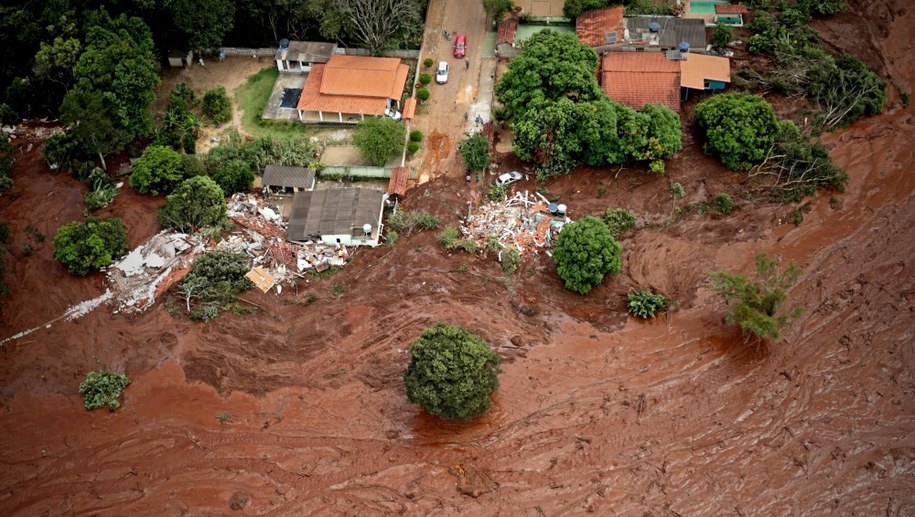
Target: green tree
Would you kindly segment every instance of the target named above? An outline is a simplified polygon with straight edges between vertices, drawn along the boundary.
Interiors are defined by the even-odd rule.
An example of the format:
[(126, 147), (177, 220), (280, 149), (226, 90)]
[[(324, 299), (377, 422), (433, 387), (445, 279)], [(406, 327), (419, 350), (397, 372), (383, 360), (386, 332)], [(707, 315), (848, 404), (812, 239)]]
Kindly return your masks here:
[(197, 102), (194, 92), (184, 83), (180, 83), (170, 92), (169, 101), (163, 119), (163, 124), (157, 135), (154, 143), (168, 146), (176, 150), (183, 150), (188, 153), (194, 153), (196, 148), (196, 141), (200, 124), (199, 120), (192, 110), (196, 108)]
[(57, 83), (65, 88), (71, 87), (74, 81), (73, 76), (73, 69), (82, 51), (82, 44), (76, 36), (76, 25), (65, 17), (57, 27), (49, 27), (58, 33), (51, 42), (41, 41), (39, 50), (35, 57), (35, 63), (33, 71), (37, 77)]
[(192, 319), (209, 321), (237, 300), (237, 293), (251, 289), (255, 285), (245, 276), (249, 269), (245, 255), (225, 250), (217, 250), (208, 252), (195, 258), (189, 272), (179, 285), (179, 292), (185, 298), (187, 310)]
[(390, 159), (402, 152), (404, 145), (406, 129), (403, 123), (387, 117), (370, 117), (356, 125), (353, 135), (353, 143), (360, 151), (363, 157), (373, 165), (380, 166)]
[(801, 10), (813, 16), (826, 16), (845, 11), (847, 7), (845, 0), (799, 0), (797, 4)]
[(819, 106), (822, 110), (818, 117), (823, 125), (829, 129), (846, 126), (866, 115), (870, 116), (882, 113), (886, 102), (887, 88), (885, 82), (862, 62), (853, 56), (844, 55), (834, 59), (819, 61), (807, 74), (808, 85), (806, 91), (807, 97)]
[(71, 274), (83, 276), (90, 272), (107, 266), (127, 252), (127, 241), (126, 228), (120, 220), (115, 218), (102, 220), (90, 218), (83, 222), (72, 222), (65, 225), (60, 228), (53, 240), (54, 252), (54, 258), (66, 266)]
[(703, 148), (706, 154), (719, 157), (725, 166), (734, 171), (744, 171), (763, 160), (780, 133), (780, 124), (770, 104), (760, 96), (743, 93), (718, 94), (698, 104), (695, 111), (697, 123), (706, 140)]
[(757, 281), (751, 281), (746, 275), (730, 274), (722, 271), (711, 273), (711, 289), (720, 295), (728, 306), (725, 320), (728, 324), (740, 326), (747, 338), (756, 337), (764, 340), (779, 341), (783, 329), (793, 320), (804, 314), (804, 307), (798, 305), (789, 310), (784, 309), (788, 298), (787, 291), (797, 282), (802, 270), (792, 261), (783, 271), (779, 272), (779, 261), (770, 259), (766, 253), (758, 253), (755, 258)]
[(164, 226), (181, 232), (192, 233), (206, 227), (215, 227), (224, 223), (227, 210), (225, 195), (219, 185), (209, 178), (204, 176), (197, 176), (184, 181), (170, 194), (166, 198), (165, 204), (158, 211), (158, 221)]
[(431, 94), (429, 90), (425, 88), (419, 88), (416, 93), (416, 97), (420, 102), (422, 104), (430, 98)]
[(114, 107), (105, 97), (104, 93), (93, 90), (84, 91), (80, 90), (71, 90), (64, 98), (61, 108), (61, 120), (70, 126), (70, 132), (71, 142), (85, 154), (97, 154), (103, 169), (107, 169), (104, 155), (120, 150), (131, 136), (116, 124), (117, 117), (114, 113)]
[(131, 186), (140, 193), (149, 193), (156, 195), (172, 191), (184, 178), (184, 166), (181, 154), (165, 146), (153, 145), (147, 147), (135, 165), (129, 181)]
[(174, 25), (182, 30), (186, 36), (189, 48), (197, 50), (206, 50), (220, 46), (224, 37), (233, 27), (235, 16), (235, 3), (230, 0), (166, 0), (166, 5), (171, 11)]
[(444, 419), (461, 419), (467, 421), (481, 416), (492, 406), (491, 395), (498, 387), (498, 379), (500, 359), (483, 340), (468, 330), (457, 326), (438, 324), (425, 330), (422, 334), (410, 347), (411, 361), (404, 375), (404, 383), (409, 401), (421, 406), (429, 413)]
[(565, 226), (561, 232), (553, 253), (553, 260), (557, 267), (557, 273), (565, 282), (565, 287), (582, 295), (586, 294), (594, 287), (600, 284), (607, 273), (617, 274), (621, 271), (620, 260), (621, 247), (605, 224), (599, 219), (589, 216)]
[(249, 191), (252, 187), (255, 176), (250, 167), (245, 161), (235, 159), (221, 164), (214, 169), (211, 176), (214, 181), (222, 190), (224, 194), (229, 195), (238, 192)]
[(733, 39), (733, 30), (731, 26), (722, 24), (716, 24), (713, 30), (710, 42), (714, 50), (722, 51)]
[(0, 193), (13, 187), (12, 171), (15, 166), (16, 162), (13, 148), (8, 137), (5, 133), (0, 133)]
[(209, 90), (204, 94), (201, 105), (201, 110), (203, 114), (212, 124), (217, 126), (227, 122), (232, 119), (232, 114), (231, 103), (224, 87), (221, 86), (216, 88)]
[(84, 410), (91, 410), (106, 407), (112, 412), (120, 407), (119, 399), (123, 391), (131, 382), (127, 376), (108, 371), (94, 371), (88, 373), (86, 378), (79, 386), (79, 392), (84, 398)]
[(644, 118), (646, 126), (645, 141), (641, 148), (633, 150), (632, 157), (637, 160), (644, 160), (649, 162), (650, 170), (654, 172), (663, 173), (665, 169), (664, 160), (671, 157), (682, 149), (682, 134), (679, 115), (666, 106), (654, 104), (646, 104), (640, 113)]
[(563, 15), (567, 18), (573, 19), (580, 15), (583, 12), (603, 8), (608, 6), (608, 0), (565, 0), (563, 6)]
[(497, 23), (501, 23), (502, 20), (506, 11), (512, 10), (514, 8), (514, 4), (513, 0), (481, 0), (482, 5), (487, 16), (493, 19)]
[(602, 217), (602, 219), (610, 231), (614, 238), (618, 239), (620, 235), (634, 228), (637, 222), (635, 217), (632, 213), (625, 209), (619, 208), (606, 210)]
[(484, 171), (490, 164), (491, 160), (488, 140), (484, 135), (476, 134), (468, 137), (460, 143), (458, 148), (468, 170), (475, 171)]

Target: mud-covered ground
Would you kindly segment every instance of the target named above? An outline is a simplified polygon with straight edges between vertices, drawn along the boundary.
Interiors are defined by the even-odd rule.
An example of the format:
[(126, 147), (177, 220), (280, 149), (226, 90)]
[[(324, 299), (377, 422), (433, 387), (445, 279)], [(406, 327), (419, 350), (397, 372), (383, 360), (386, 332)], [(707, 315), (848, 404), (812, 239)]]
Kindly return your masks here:
[[(362, 250), (345, 270), (278, 296), (245, 293), (265, 310), (249, 316), (224, 315), (207, 326), (169, 315), (161, 303), (143, 315), (129, 318), (100, 309), (74, 322), (59, 321), (0, 347), (0, 508), (5, 515), (217, 515), (221, 514), (340, 515), (420, 514), (521, 515), (899, 515), (915, 515), (915, 379), (913, 258), (915, 254), (915, 150), (915, 113), (894, 103), (885, 114), (825, 136), (833, 157), (851, 176), (847, 193), (815, 198), (800, 227), (787, 222), (794, 207), (740, 198), (742, 178), (702, 155), (694, 143), (669, 163), (666, 178), (635, 170), (583, 171), (548, 184), (577, 218), (613, 206), (627, 207), (645, 223), (624, 241), (623, 271), (583, 298), (563, 289), (546, 255), (528, 259), (520, 273), (506, 280), (493, 260), (443, 252), (430, 232), (401, 237), (395, 249)], [(70, 305), (103, 292), (102, 276), (74, 279), (52, 260), (50, 238), (61, 224), (80, 217), (82, 185), (46, 170), (35, 152), (24, 143), (13, 191), (0, 198), (0, 212), (12, 227), (7, 282), (13, 295), (3, 301), (3, 337), (52, 321)], [(409, 344), (427, 326), (440, 321), (466, 325), (491, 343), (505, 360), (493, 411), (471, 424), (439, 422), (406, 402), (401, 381)], [(722, 324), (723, 309), (704, 285), (708, 272), (723, 269), (749, 272), (759, 250), (800, 262), (805, 272), (791, 296), (809, 309), (781, 343), (756, 350), (746, 347), (734, 330)], [(909, 93), (915, 81), (912, 32), (915, 10), (902, 1), (869, 3), (816, 26), (832, 44), (860, 55), (879, 51), (890, 81)], [(133, 380), (120, 410), (85, 412), (76, 388), (87, 371), (102, 368), (126, 371)], [(410, 192), (407, 208), (431, 210), (452, 225), (466, 208), (468, 190), (460, 179), (439, 179)], [(688, 195), (681, 205), (728, 191), (740, 199), (740, 209), (726, 219), (694, 214), (675, 220), (667, 181), (681, 181)], [(622, 295), (635, 286), (661, 289), (681, 305), (666, 318), (646, 323), (626, 318)], [(105, 213), (125, 218), (133, 246), (157, 231), (153, 209), (161, 200), (125, 193)], [(49, 237), (27, 257), (20, 252), (28, 224)]]

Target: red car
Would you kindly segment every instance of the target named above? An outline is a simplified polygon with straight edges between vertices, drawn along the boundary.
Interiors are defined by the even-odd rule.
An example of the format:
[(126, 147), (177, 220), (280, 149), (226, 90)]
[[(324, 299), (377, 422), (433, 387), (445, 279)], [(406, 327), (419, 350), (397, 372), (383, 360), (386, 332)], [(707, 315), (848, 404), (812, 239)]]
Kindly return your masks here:
[(463, 34), (457, 34), (455, 38), (454, 56), (458, 58), (464, 58), (466, 51), (466, 36)]

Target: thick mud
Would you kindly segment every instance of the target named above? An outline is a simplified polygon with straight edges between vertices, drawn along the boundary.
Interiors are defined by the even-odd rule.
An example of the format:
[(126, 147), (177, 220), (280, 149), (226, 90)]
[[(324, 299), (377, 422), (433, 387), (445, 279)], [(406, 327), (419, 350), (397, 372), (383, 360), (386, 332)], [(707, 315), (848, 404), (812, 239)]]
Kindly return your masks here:
[[(162, 305), (130, 319), (100, 309), (74, 322), (59, 321), (0, 347), (0, 465), (0, 508), (5, 515), (110, 514), (114, 515), (339, 514), (606, 515), (915, 515), (915, 349), (915, 274), (915, 175), (915, 111), (895, 106), (886, 113), (825, 137), (832, 156), (852, 176), (847, 193), (814, 199), (800, 227), (786, 222), (793, 208), (740, 198), (741, 176), (725, 172), (693, 145), (669, 164), (666, 178), (631, 170), (584, 171), (546, 185), (577, 217), (615, 206), (630, 208), (644, 222), (624, 243), (623, 271), (584, 298), (564, 290), (545, 254), (526, 261), (520, 273), (506, 280), (492, 260), (443, 252), (430, 232), (401, 237), (395, 249), (361, 250), (347, 269), (279, 296), (245, 293), (264, 310), (249, 316), (224, 315), (207, 326), (169, 315)], [(52, 259), (49, 239), (61, 224), (80, 217), (83, 186), (69, 178), (48, 173), (34, 151), (24, 152), (15, 173), (16, 189), (0, 198), (0, 209), (13, 228), (2, 337), (57, 319), (68, 305), (98, 295), (105, 289), (100, 275), (74, 280)], [(466, 325), (494, 345), (505, 360), (495, 406), (484, 418), (470, 424), (441, 422), (406, 402), (401, 381), (409, 344), (425, 327), (440, 321)], [(722, 306), (703, 286), (708, 272), (720, 269), (750, 271), (753, 255), (761, 250), (800, 262), (805, 272), (791, 296), (809, 309), (779, 344), (753, 350), (723, 320)], [(915, 81), (911, 31), (915, 11), (901, 1), (853, 6), (853, 13), (817, 26), (840, 48), (880, 48), (889, 78), (907, 92)], [(134, 379), (118, 412), (84, 412), (76, 387), (87, 371), (102, 368), (125, 371)], [(411, 191), (408, 207), (430, 210), (454, 225), (471, 194), (460, 178), (442, 178)], [(737, 213), (722, 219), (693, 214), (675, 218), (667, 181), (682, 182), (692, 203), (728, 190), (741, 202)], [(646, 323), (626, 318), (622, 295), (635, 286), (661, 289), (681, 304), (669, 317)], [(155, 200), (125, 192), (108, 212), (127, 221), (132, 246), (155, 232)], [(878, 22), (869, 12), (893, 12), (887, 31), (856, 35), (831, 24)], [(29, 257), (19, 253), (28, 223), (49, 237)]]

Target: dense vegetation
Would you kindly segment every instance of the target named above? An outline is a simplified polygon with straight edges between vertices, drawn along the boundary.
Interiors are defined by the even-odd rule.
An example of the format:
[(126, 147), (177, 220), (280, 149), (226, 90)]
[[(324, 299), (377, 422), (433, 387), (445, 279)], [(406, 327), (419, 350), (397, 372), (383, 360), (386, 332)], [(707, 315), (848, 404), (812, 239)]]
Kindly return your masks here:
[(66, 224), (59, 229), (53, 240), (54, 252), (54, 258), (66, 266), (71, 274), (85, 275), (92, 271), (108, 266), (128, 251), (127, 244), (126, 226), (118, 219), (108, 219), (102, 220), (90, 218), (83, 222), (73, 222)]
[(179, 292), (185, 301), (187, 311), (192, 319), (207, 322), (211, 320), (237, 300), (237, 294), (252, 288), (254, 284), (245, 276), (249, 269), (246, 258), (243, 254), (226, 251), (212, 251), (196, 257), (192, 264), (191, 270), (179, 284)]
[(804, 308), (798, 305), (786, 311), (785, 305), (788, 300), (787, 292), (797, 281), (802, 270), (792, 261), (783, 271), (779, 272), (779, 262), (768, 258), (767, 253), (758, 253), (755, 259), (757, 281), (751, 281), (746, 275), (730, 274), (722, 271), (711, 273), (711, 289), (720, 295), (727, 305), (726, 323), (739, 326), (748, 338), (754, 337), (766, 340), (777, 341), (781, 339), (781, 332), (790, 322), (803, 314)]
[(158, 221), (164, 226), (182, 232), (191, 233), (207, 227), (219, 227), (225, 223), (227, 208), (223, 191), (212, 179), (204, 176), (198, 176), (186, 180), (172, 193), (167, 196), (165, 204), (160, 207), (158, 214)]
[(184, 178), (184, 163), (181, 154), (167, 147), (152, 145), (146, 148), (136, 163), (130, 178), (130, 185), (140, 193), (148, 193), (154, 195), (171, 192)]
[(599, 57), (591, 48), (579, 42), (574, 35), (545, 30), (535, 34), (523, 43), (521, 53), (509, 63), (508, 69), (496, 86), (495, 93), (501, 105), (496, 115), (508, 121), (514, 133), (514, 152), (521, 159), (535, 162), (540, 180), (555, 173), (568, 171), (579, 163), (595, 166), (625, 163), (631, 161), (648, 161), (652, 171), (664, 172), (664, 160), (683, 149), (679, 115), (665, 106), (649, 105), (639, 112), (609, 99), (595, 79)]
[(106, 407), (112, 412), (120, 407), (119, 399), (123, 391), (131, 382), (127, 376), (108, 371), (94, 371), (88, 373), (86, 378), (79, 386), (79, 392), (84, 398), (84, 410), (91, 410)]
[(12, 145), (8, 137), (5, 133), (0, 133), (0, 193), (13, 187), (12, 171), (16, 163)]
[(621, 247), (609, 229), (601, 220), (594, 217), (586, 217), (580, 220), (566, 225), (561, 232), (553, 253), (553, 260), (557, 267), (557, 274), (564, 280), (566, 288), (584, 295), (601, 283), (607, 273), (617, 274), (621, 271), (620, 259)]
[(488, 139), (484, 136), (479, 134), (474, 134), (461, 141), (458, 148), (466, 166), (469, 171), (483, 171), (489, 166), (491, 159)]
[(644, 319), (654, 318), (656, 313), (667, 309), (668, 301), (666, 297), (660, 294), (652, 292), (651, 290), (633, 290), (628, 293), (627, 298), (627, 306), (630, 313), (635, 316)]
[(388, 117), (370, 117), (358, 123), (353, 133), (353, 144), (357, 147), (364, 158), (372, 165), (380, 166), (403, 151), (406, 134), (406, 128), (403, 122), (396, 121)]
[(408, 399), (413, 403), (420, 405), (431, 414), (446, 419), (470, 420), (481, 416), (492, 406), (491, 395), (498, 387), (498, 379), (500, 359), (483, 340), (468, 330), (457, 326), (439, 324), (425, 330), (410, 348), (411, 361), (404, 375), (404, 382)]
[(732, 170), (739, 171), (749, 170), (753, 165), (762, 161), (777, 138), (780, 130), (779, 122), (770, 104), (760, 96), (741, 93), (728, 93), (710, 97), (696, 106), (695, 113), (697, 124), (705, 138), (704, 151), (708, 154), (720, 158), (725, 166)]

